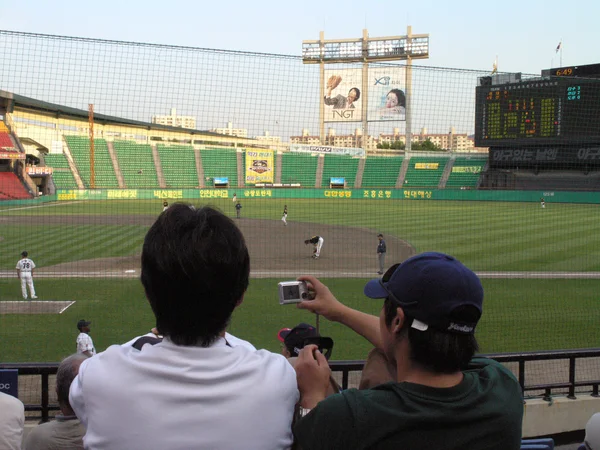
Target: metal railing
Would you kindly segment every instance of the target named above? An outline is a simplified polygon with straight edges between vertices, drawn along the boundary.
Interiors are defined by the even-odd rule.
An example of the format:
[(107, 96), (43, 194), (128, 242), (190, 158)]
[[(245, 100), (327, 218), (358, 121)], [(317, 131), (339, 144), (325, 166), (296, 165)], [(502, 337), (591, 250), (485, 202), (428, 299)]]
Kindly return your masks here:
[[(479, 355), (491, 358), (501, 363), (517, 363), (517, 376), (524, 398), (527, 393), (542, 392), (542, 400), (551, 401), (553, 393), (557, 394), (558, 390), (567, 390), (567, 398), (576, 399), (576, 389), (587, 388), (583, 392), (599, 398), (600, 374), (600, 369), (597, 373), (597, 378), (583, 381), (577, 381), (577, 362), (590, 358), (600, 358), (600, 348), (591, 349), (533, 352), (510, 353)], [(41, 412), (39, 417), (43, 423), (49, 420), (49, 412), (59, 410), (58, 405), (49, 403), (49, 377), (56, 374), (58, 367), (58, 363), (9, 363), (0, 365), (0, 369), (18, 369), (20, 375), (37, 375), (41, 377), (41, 395), (39, 404), (25, 404), (25, 411)], [(563, 382), (539, 383), (526, 384), (527, 363), (539, 361), (558, 361), (565, 360), (568, 364), (568, 379)], [(329, 361), (330, 366), (333, 372), (337, 373), (341, 372), (341, 387), (347, 390), (350, 386), (350, 373), (355, 372), (361, 372), (365, 363), (363, 360), (349, 360), (345, 361)], [(536, 395), (528, 398), (536, 398), (540, 395)]]

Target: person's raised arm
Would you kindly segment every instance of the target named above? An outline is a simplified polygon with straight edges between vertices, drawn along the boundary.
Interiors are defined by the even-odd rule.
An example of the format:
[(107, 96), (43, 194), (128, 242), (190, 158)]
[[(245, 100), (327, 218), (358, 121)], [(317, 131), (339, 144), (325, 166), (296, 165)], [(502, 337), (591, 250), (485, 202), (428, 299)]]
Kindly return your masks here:
[(299, 276), (298, 280), (307, 282), (308, 287), (314, 297), (312, 300), (302, 301), (296, 306), (301, 309), (305, 309), (317, 314), (319, 314), (331, 321), (338, 322), (350, 328), (365, 338), (377, 348), (382, 349), (382, 344), (380, 330), (379, 317), (364, 313), (344, 305), (340, 302), (336, 298), (327, 287), (316, 278), (312, 276)]

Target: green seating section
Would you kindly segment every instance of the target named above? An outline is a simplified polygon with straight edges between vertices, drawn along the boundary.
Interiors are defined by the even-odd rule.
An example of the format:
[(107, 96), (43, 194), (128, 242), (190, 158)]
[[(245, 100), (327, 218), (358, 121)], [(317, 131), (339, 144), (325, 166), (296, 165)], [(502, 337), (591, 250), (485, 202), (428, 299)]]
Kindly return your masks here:
[[(95, 186), (101, 188), (114, 188), (118, 187), (118, 183), (111, 160), (106, 141), (103, 139), (94, 139), (94, 157), (95, 179)], [(89, 138), (78, 136), (64, 136), (73, 157), (74, 162), (85, 186), (90, 188), (90, 153)]]
[[(444, 170), (445, 166), (448, 161), (448, 158), (435, 158), (413, 157), (409, 160), (409, 165), (404, 182), (403, 187), (420, 187), (437, 188)], [(437, 164), (437, 168), (433, 167)]]
[(367, 157), (362, 179), (362, 187), (384, 187), (391, 188), (395, 187), (399, 172), (404, 159), (403, 157)]
[(238, 187), (237, 166), (237, 155), (235, 150), (219, 149), (202, 149), (200, 153), (204, 172), (204, 176), (212, 179), (216, 177), (227, 177), (229, 180), (229, 185), (232, 187)]
[(157, 148), (161, 163), (164, 178), (166, 186), (170, 188), (191, 188), (199, 186), (198, 176), (196, 168), (196, 161), (193, 147), (189, 146), (166, 146), (158, 144)]
[(137, 188), (158, 188), (159, 186), (156, 170), (154, 163), (151, 146), (147, 144), (141, 144), (131, 141), (115, 141), (113, 145), (118, 161), (125, 185), (128, 189)]
[(310, 187), (314, 187), (316, 183), (316, 174), (318, 163), (318, 157), (309, 154), (297, 153), (282, 153), (282, 160), (281, 183), (299, 183), (303, 186)]
[(457, 157), (452, 168), (450, 175), (446, 183), (446, 188), (476, 188), (480, 175), (484, 168), (487, 162), (487, 158), (475, 157)]
[(341, 177), (345, 178), (347, 188), (348, 187), (354, 187), (359, 160), (358, 158), (353, 158), (348, 156), (332, 155), (325, 155), (324, 160), (322, 183), (322, 187), (327, 188), (330, 182), (330, 177)]
[(77, 185), (74, 177), (69, 167), (67, 159), (65, 155), (61, 153), (62, 154), (47, 154), (44, 158), (46, 166), (54, 168), (52, 177), (57, 189), (77, 189)]

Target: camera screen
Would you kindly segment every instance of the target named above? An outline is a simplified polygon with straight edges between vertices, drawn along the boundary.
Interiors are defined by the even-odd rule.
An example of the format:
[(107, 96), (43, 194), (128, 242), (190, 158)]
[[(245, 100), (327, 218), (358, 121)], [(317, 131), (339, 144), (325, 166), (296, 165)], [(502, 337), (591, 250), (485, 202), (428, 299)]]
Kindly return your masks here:
[(296, 299), (300, 298), (300, 292), (299, 287), (298, 285), (295, 285), (291, 286), (286, 286), (283, 288), (283, 292), (284, 300)]

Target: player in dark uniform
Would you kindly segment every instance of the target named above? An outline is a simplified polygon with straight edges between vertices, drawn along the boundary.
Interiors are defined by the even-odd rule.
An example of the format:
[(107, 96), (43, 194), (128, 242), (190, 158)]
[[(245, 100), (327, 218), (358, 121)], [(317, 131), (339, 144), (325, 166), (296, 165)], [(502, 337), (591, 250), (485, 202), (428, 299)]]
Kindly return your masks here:
[(285, 227), (286, 225), (287, 227), (287, 218), (288, 212), (287, 205), (284, 205), (284, 206), (283, 214), (281, 219), (283, 222)]
[(308, 243), (313, 244), (314, 247), (313, 252), (312, 258), (317, 259), (320, 257), (320, 252), (324, 241), (323, 237), (316, 235), (304, 241), (305, 245), (310, 244)]
[(239, 220), (240, 218), (240, 217), (242, 206), (239, 201), (238, 201), (235, 206), (236, 211), (236, 215)]

